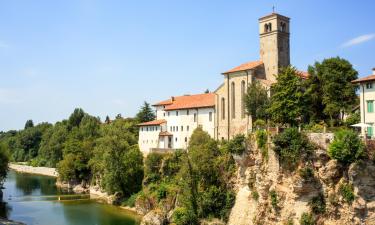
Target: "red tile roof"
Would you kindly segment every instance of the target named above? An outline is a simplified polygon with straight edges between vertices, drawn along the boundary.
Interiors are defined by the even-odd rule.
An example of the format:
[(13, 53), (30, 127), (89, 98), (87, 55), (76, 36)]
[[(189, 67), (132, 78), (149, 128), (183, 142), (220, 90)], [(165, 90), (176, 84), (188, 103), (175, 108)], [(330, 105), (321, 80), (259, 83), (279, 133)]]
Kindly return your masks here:
[(308, 79), (310, 75), (309, 74), (308, 72), (302, 71), (297, 71), (297, 74), (303, 79)]
[(226, 74), (236, 72), (248, 70), (253, 69), (261, 65), (263, 65), (263, 62), (261, 61), (253, 61), (249, 62), (242, 64), (241, 65), (231, 69), (231, 70), (225, 72), (222, 74)]
[(364, 82), (371, 81), (375, 80), (375, 75), (369, 75), (369, 76), (357, 79), (352, 81), (352, 83), (359, 83)]
[(147, 126), (158, 125), (162, 124), (166, 122), (166, 120), (162, 119), (160, 120), (155, 120), (147, 122), (144, 122), (137, 125), (139, 126)]
[(208, 93), (204, 94), (188, 95), (173, 97), (169, 99), (153, 105), (156, 106), (164, 105), (166, 111), (170, 110), (185, 109), (197, 108), (214, 107), (215, 105), (215, 94), (213, 93)]

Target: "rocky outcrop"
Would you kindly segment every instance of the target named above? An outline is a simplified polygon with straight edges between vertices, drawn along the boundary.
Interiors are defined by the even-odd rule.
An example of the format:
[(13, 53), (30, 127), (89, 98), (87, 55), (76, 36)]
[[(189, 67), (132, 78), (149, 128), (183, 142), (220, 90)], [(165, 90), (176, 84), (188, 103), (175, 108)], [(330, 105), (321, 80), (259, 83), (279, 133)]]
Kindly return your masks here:
[(42, 175), (47, 176), (58, 177), (58, 173), (56, 170), (56, 168), (42, 167), (34, 167), (25, 165), (10, 163), (9, 166), (9, 168), (18, 172), (22, 173), (26, 173)]
[(142, 218), (141, 225), (164, 225), (166, 223), (166, 219), (164, 214), (160, 211), (156, 210), (153, 210), (149, 212)]
[(23, 223), (14, 221), (0, 218), (0, 225), (26, 225)]
[[(331, 160), (327, 154), (326, 148), (330, 142), (332, 137), (328, 135), (312, 135), (316, 148), (310, 160), (301, 162), (295, 170), (291, 171), (281, 168), (277, 156), (270, 147), (268, 153), (269, 157), (265, 158), (258, 149), (253, 147), (247, 154), (236, 160), (238, 167), (236, 187), (237, 192), (236, 201), (229, 218), (228, 225), (277, 224), (298, 224), (303, 213), (312, 213), (312, 203), (316, 206), (326, 205), (324, 212), (315, 214), (316, 224), (323, 225), (349, 224), (360, 225), (375, 225), (375, 166), (373, 161), (366, 160), (347, 165), (343, 165), (335, 160)], [(352, 202), (348, 202), (343, 196), (341, 187), (344, 183), (353, 187), (355, 197)], [(312, 169), (313, 175), (305, 176), (299, 172), (308, 167)], [(324, 203), (318, 202), (319, 197), (323, 199)]]

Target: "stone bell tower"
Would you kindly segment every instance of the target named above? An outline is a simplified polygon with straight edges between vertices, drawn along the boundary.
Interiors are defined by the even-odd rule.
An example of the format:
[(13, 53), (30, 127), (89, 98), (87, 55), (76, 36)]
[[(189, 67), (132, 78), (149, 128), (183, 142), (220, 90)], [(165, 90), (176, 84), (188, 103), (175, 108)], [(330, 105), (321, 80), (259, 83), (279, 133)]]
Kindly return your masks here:
[(262, 62), (263, 60), (267, 80), (276, 81), (276, 76), (278, 75), (280, 68), (290, 65), (290, 47), (289, 43), (290, 29), (290, 18), (280, 15), (276, 13), (272, 13), (272, 14), (262, 17), (259, 20), (260, 47), (260, 58)]

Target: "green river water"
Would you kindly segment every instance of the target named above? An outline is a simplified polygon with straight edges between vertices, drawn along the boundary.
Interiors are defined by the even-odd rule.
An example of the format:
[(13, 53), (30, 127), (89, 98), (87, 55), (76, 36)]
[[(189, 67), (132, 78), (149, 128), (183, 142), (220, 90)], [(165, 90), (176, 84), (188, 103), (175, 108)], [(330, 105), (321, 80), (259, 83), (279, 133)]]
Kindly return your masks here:
[[(9, 171), (7, 178), (4, 184), (3, 197), (3, 202), (0, 206), (0, 217), (6, 217), (9, 219), (22, 222), (31, 225), (139, 225), (139, 218), (132, 213), (114, 206), (99, 203), (95, 201), (87, 199), (89, 197), (64, 192), (55, 186), (56, 179), (51, 177), (27, 174), (19, 173), (13, 171)], [(73, 198), (83, 198), (79, 200), (68, 200)]]

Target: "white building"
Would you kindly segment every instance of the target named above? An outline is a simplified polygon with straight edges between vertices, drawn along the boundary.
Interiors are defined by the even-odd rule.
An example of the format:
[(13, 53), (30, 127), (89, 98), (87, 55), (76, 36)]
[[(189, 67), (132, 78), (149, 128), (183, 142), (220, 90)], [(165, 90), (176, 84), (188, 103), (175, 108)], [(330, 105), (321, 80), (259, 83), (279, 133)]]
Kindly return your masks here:
[(139, 141), (138, 141), (140, 149), (145, 155), (153, 151), (160, 151), (158, 152), (168, 151), (176, 149), (186, 149), (192, 132), (199, 126), (205, 131), (209, 133), (213, 139), (215, 136), (215, 94), (211, 93), (206, 94), (188, 95), (175, 97), (171, 97), (170, 99), (154, 104), (156, 111), (156, 120), (139, 124)]
[(375, 114), (374, 108), (375, 94), (375, 68), (373, 68), (373, 72), (372, 75), (352, 81), (352, 83), (354, 83), (359, 84), (360, 88), (360, 105), (361, 123), (364, 123), (370, 125), (370, 126), (366, 128), (362, 128), (362, 135), (368, 134), (367, 135), (368, 137), (373, 138), (374, 136)]

